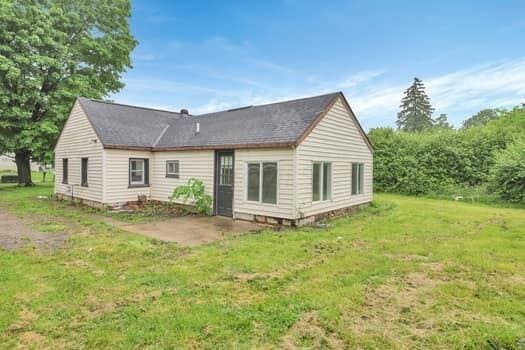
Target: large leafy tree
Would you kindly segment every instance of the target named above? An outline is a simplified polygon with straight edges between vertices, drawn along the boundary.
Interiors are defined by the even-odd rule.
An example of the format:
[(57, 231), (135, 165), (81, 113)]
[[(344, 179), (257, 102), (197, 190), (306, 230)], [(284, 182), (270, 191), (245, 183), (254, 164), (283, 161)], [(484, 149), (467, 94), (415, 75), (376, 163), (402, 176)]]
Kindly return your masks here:
[(422, 81), (416, 77), (413, 83), (405, 92), (400, 107), (400, 111), (398, 114), (396, 124), (400, 130), (411, 132), (420, 132), (433, 126), (434, 122), (432, 118), (432, 114), (434, 110), (431, 105), (429, 98), (426, 94), (424, 85)]
[(443, 129), (453, 129), (453, 125), (452, 125), (449, 123), (447, 114), (443, 113), (442, 113), (435, 119), (434, 123), (434, 127), (436, 128)]
[(463, 128), (469, 128), (475, 126), (486, 125), (490, 121), (498, 118), (502, 114), (502, 110), (498, 109), (485, 109), (480, 111), (476, 114), (467, 119), (463, 123)]
[(125, 70), (131, 67), (130, 54), (137, 44), (130, 32), (129, 23), (131, 8), (129, 0), (0, 0), (0, 135), (5, 151), (14, 152), (20, 184), (31, 185), (30, 159), (49, 161), (52, 150), (74, 100), (78, 96), (101, 98), (122, 88), (121, 75)]

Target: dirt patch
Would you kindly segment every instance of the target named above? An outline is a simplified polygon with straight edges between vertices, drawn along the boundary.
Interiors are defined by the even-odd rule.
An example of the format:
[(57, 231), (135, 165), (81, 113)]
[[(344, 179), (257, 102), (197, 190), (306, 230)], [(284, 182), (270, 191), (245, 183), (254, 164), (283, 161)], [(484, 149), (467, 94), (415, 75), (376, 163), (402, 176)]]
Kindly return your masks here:
[(13, 215), (7, 213), (4, 209), (0, 208), (0, 248), (11, 250), (21, 248), (27, 245), (32, 245), (40, 249), (51, 250), (61, 247), (67, 239), (68, 235), (64, 233), (43, 233), (37, 232), (28, 227), (22, 220)]
[(303, 315), (289, 330), (282, 340), (283, 349), (302, 349), (306, 348), (311, 349), (345, 349), (345, 345), (342, 339), (337, 334), (329, 332), (320, 324), (317, 312), (308, 312)]
[[(424, 272), (413, 272), (401, 278), (396, 278), (378, 287), (367, 287), (365, 291), (364, 313), (353, 315), (349, 321), (354, 332), (358, 335), (362, 336), (379, 335), (399, 345), (406, 344), (411, 344), (412, 340), (419, 337), (427, 336), (435, 331), (437, 326), (433, 320), (422, 316), (428, 313), (424, 311), (430, 309), (434, 302), (431, 291), (444, 281), (432, 278)], [(403, 325), (413, 325), (408, 327)]]
[(36, 332), (32, 331), (28, 331), (28, 332), (21, 333), (18, 338), (19, 338), (19, 348), (21, 349), (25, 349), (29, 347), (39, 348), (46, 340), (46, 338), (40, 334)]

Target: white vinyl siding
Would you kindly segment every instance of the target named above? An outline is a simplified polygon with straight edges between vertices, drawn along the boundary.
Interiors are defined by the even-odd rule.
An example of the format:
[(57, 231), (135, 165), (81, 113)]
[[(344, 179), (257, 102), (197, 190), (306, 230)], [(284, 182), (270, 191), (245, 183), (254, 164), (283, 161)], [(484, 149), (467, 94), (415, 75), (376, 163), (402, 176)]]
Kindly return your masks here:
[[(55, 193), (71, 196), (71, 189), (75, 197), (97, 202), (103, 202), (103, 174), (104, 170), (103, 163), (103, 148), (96, 134), (83, 111), (78, 102), (76, 102), (73, 107), (55, 148)], [(88, 179), (88, 186), (81, 186), (81, 168), (82, 158), (89, 158), (89, 163), (87, 175)], [(67, 163), (68, 169), (68, 184), (63, 184), (63, 159), (68, 159)]]
[[(294, 172), (293, 167), (294, 151), (291, 149), (257, 149), (235, 150), (235, 159), (234, 206), (234, 218), (236, 213), (252, 214), (294, 219)], [(247, 181), (248, 173), (247, 168), (249, 163), (268, 163), (278, 163), (277, 188), (276, 187), (277, 197), (276, 204), (262, 202), (262, 193), (259, 193), (258, 201), (248, 200), (248, 185)], [(260, 168), (258, 177), (262, 176)], [(258, 181), (264, 181), (261, 177)]]
[(111, 204), (122, 203), (130, 201), (136, 201), (139, 195), (145, 195), (151, 199), (151, 190), (149, 186), (134, 187), (130, 185), (130, 159), (149, 159), (150, 165), (150, 182), (152, 181), (151, 166), (153, 155), (151, 152), (144, 151), (104, 149), (105, 159), (105, 203)]
[[(313, 130), (299, 145), (296, 150), (297, 213), (298, 217), (305, 217), (358, 204), (370, 202), (372, 198), (372, 154), (351, 115), (340, 98)], [(313, 162), (329, 162), (331, 166), (331, 200), (314, 201), (312, 193), (313, 185)], [(362, 195), (351, 195), (352, 163), (364, 163), (364, 190)]]
[[(206, 193), (213, 196), (214, 162), (214, 150), (189, 150), (187, 151), (154, 152), (153, 156), (150, 160), (150, 173), (151, 197), (153, 200), (168, 201), (174, 190), (177, 186), (186, 185), (190, 178), (195, 178), (204, 182)], [(178, 160), (179, 164), (179, 178), (166, 177), (166, 161)]]

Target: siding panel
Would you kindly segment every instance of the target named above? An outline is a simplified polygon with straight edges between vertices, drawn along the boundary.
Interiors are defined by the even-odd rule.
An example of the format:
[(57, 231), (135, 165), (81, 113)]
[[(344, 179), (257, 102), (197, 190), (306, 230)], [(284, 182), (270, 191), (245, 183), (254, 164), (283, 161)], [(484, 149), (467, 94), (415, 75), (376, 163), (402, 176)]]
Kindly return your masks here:
[[(55, 193), (59, 194), (72, 195), (72, 190), (75, 197), (86, 199), (97, 202), (103, 202), (103, 148), (98, 138), (78, 102), (76, 102), (73, 107), (55, 148)], [(80, 187), (81, 175), (81, 158), (88, 158), (88, 187)], [(68, 158), (68, 185), (62, 184), (62, 159)]]
[[(372, 201), (372, 154), (353, 119), (340, 98), (332, 108), (315, 128), (297, 148), (296, 152), (297, 180), (297, 213), (300, 218), (328, 211)], [(312, 202), (312, 161), (324, 161), (332, 163), (332, 200), (316, 202)], [(351, 196), (351, 162), (365, 163), (364, 186), (364, 194)]]
[[(234, 200), (234, 213), (244, 213), (294, 219), (294, 171), (293, 167), (294, 161), (294, 150), (290, 149), (249, 149), (245, 150), (235, 150), (235, 177)], [(278, 168), (278, 200), (277, 204), (270, 204), (253, 202), (246, 200), (246, 166), (249, 161), (276, 161), (279, 163)]]
[[(196, 178), (203, 181), (206, 193), (213, 197), (214, 163), (214, 151), (209, 150), (203, 151), (189, 151), (157, 152), (153, 154), (153, 161), (151, 165), (151, 180), (152, 184), (151, 191), (151, 198), (155, 200), (164, 201), (168, 201), (174, 190), (178, 186), (187, 184), (188, 179), (192, 178)], [(166, 160), (179, 160), (179, 173), (180, 175), (178, 179), (166, 177)]]
[(139, 195), (145, 195), (151, 199), (151, 187), (129, 187), (129, 158), (148, 158), (150, 163), (150, 185), (152, 182), (152, 165), (153, 156), (152, 152), (142, 151), (120, 150), (104, 149), (105, 175), (105, 203), (110, 204), (114, 204), (137, 200)]

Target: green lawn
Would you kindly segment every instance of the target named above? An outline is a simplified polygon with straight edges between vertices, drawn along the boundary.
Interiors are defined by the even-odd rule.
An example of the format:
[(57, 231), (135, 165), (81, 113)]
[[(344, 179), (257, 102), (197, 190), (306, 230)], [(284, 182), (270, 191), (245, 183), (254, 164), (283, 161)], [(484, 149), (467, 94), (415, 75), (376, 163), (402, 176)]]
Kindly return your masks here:
[(377, 195), (374, 205), (352, 216), (333, 221), (328, 229), (304, 229), (242, 236), (191, 249), (127, 233), (104, 224), (89, 211), (35, 197), (52, 193), (50, 184), (33, 188), (0, 187), (0, 205), (48, 232), (68, 230), (72, 237), (64, 248), (52, 253), (26, 249), (14, 252), (0, 251), (0, 347), (71, 348), (295, 348), (491, 348), (525, 348), (525, 210), (389, 195)]

